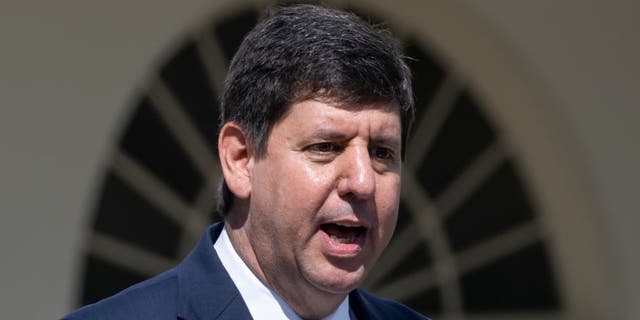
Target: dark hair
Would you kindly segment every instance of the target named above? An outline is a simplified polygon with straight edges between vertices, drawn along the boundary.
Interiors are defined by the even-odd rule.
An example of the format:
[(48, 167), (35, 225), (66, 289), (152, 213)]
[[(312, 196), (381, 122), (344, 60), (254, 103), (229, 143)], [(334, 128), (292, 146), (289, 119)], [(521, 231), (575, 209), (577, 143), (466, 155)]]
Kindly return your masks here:
[[(264, 20), (258, 23), (244, 39), (230, 64), (222, 98), (221, 126), (230, 121), (237, 123), (246, 133), (257, 157), (266, 155), (267, 141), (272, 127), (288, 110), (292, 104), (308, 99), (319, 99), (333, 103), (348, 105), (364, 105), (368, 103), (394, 103), (399, 106), (402, 126), (402, 142), (405, 143), (413, 118), (414, 110), (410, 71), (404, 61), (395, 41), (387, 31), (377, 29), (353, 14), (311, 5), (299, 5), (271, 9)], [(223, 179), (219, 191), (218, 210), (224, 216), (229, 210), (234, 197)], [(404, 144), (402, 149), (404, 158)]]

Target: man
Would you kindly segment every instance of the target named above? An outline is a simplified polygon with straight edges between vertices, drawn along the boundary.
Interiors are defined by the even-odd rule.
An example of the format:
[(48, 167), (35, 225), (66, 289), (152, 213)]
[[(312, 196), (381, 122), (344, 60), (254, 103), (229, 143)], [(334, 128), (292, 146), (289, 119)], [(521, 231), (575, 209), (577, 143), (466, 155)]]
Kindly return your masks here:
[(277, 9), (249, 33), (231, 62), (222, 101), (222, 123), (217, 144), (223, 176), (219, 206), (225, 222), (212, 225), (192, 253), (174, 269), (125, 290), (118, 294), (70, 314), (66, 319), (423, 319), (421, 315), (397, 303), (375, 297), (357, 288), (365, 278), (390, 240), (396, 223), (400, 194), (401, 161), (414, 109), (408, 68), (390, 39), (353, 15), (308, 5)]

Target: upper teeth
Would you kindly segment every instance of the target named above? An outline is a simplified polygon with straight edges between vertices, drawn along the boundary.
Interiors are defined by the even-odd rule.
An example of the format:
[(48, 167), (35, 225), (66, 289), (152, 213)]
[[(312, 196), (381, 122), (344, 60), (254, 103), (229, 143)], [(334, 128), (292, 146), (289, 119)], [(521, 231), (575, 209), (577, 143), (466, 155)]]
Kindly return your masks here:
[(356, 224), (342, 223), (337, 223), (335, 224), (340, 226), (347, 227), (358, 227), (360, 226)]

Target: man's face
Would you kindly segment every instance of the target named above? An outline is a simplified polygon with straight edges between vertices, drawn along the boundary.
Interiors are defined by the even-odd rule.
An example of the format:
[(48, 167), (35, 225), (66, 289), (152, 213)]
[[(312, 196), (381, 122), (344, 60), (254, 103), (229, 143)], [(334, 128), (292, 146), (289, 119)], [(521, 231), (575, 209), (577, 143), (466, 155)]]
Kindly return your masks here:
[(250, 170), (251, 180), (250, 210), (245, 226), (256, 259), (268, 285), (282, 295), (309, 292), (342, 296), (358, 286), (371, 269), (390, 240), (396, 223), (399, 200), (401, 168), (401, 125), (397, 105), (377, 105), (349, 108), (336, 107), (313, 99), (293, 104), (290, 110), (274, 127), (269, 137), (266, 157), (254, 160)]

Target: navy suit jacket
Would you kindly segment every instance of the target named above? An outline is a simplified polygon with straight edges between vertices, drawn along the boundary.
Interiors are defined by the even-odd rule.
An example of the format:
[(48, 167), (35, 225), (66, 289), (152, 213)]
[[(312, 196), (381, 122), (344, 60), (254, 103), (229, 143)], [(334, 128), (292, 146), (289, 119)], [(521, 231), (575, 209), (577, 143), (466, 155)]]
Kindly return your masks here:
[[(195, 320), (214, 319), (251, 319), (250, 313), (238, 290), (220, 261), (213, 246), (223, 227), (221, 222), (209, 227), (193, 251), (179, 264), (173, 269), (130, 287), (113, 296), (82, 308), (64, 317), (67, 320), (77, 319), (108, 320), (152, 319), (156, 320), (173, 319)], [(356, 289), (349, 294), (350, 306), (359, 320), (374, 319), (427, 319), (402, 304), (376, 297), (362, 290)]]

